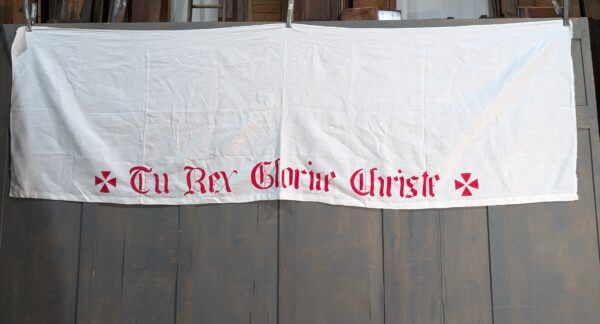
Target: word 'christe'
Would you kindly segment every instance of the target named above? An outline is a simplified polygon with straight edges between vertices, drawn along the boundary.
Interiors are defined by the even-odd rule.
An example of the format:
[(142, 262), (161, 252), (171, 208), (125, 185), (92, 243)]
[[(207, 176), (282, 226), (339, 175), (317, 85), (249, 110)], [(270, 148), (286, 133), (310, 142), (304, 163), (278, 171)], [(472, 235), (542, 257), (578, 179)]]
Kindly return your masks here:
[(350, 179), (350, 184), (353, 192), (361, 196), (371, 196), (388, 197), (397, 196), (410, 199), (419, 195), (420, 188), (420, 194), (424, 197), (435, 197), (434, 187), (435, 183), (441, 178), (436, 174), (431, 176), (425, 171), (421, 176), (407, 175), (403, 174), (402, 170), (397, 170), (397, 173), (393, 175), (379, 175), (377, 167), (369, 170), (361, 169), (356, 170), (352, 175)]

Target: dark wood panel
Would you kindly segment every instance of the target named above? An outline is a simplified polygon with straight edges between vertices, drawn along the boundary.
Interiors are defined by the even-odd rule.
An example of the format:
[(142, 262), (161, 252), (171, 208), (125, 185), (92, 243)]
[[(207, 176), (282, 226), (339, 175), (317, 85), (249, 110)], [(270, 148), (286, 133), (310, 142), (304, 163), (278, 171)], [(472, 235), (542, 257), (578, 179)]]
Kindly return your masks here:
[(94, 298), (94, 288), (96, 264), (96, 243), (97, 227), (98, 205), (94, 204), (85, 203), (82, 208), (81, 225), (81, 238), (79, 244), (79, 265), (78, 278), (77, 282), (78, 286), (76, 316), (77, 323), (92, 323), (92, 319)]
[(577, 106), (588, 106), (587, 98), (587, 94), (585, 90), (585, 75), (583, 60), (582, 43), (581, 39), (574, 39), (571, 47), (574, 73), (575, 77), (575, 88), (584, 90), (585, 91), (576, 91), (575, 98)]
[[(12, 41), (14, 34), (12, 30), (7, 28), (3, 28), (0, 24), (0, 128), (8, 130), (9, 126), (9, 116), (11, 100), (11, 80), (12, 76), (10, 52)], [(3, 149), (2, 152), (7, 151)]]
[[(339, 20), (342, 11), (349, 6), (349, 0), (296, 0), (294, 4), (294, 21), (324, 21)], [(287, 17), (287, 0), (282, 0), (282, 16), (283, 18)]]
[(91, 20), (92, 4), (93, 0), (48, 0), (48, 22), (90, 22)]
[(20, 23), (24, 22), (23, 1), (21, 0), (0, 0), (0, 24), (5, 24)]
[(189, 209), (185, 221), (186, 226), (191, 227), (193, 231), (183, 230), (181, 252), (185, 253), (179, 278), (180, 296), (184, 299), (178, 300), (178, 306), (183, 303), (177, 317), (187, 323), (275, 323), (277, 319), (277, 206), (278, 202), (260, 202), (254, 203), (198, 206), (191, 216)]
[(441, 210), (440, 215), (441, 240), (442, 280), (443, 286), (442, 297), (444, 301), (444, 317), (445, 323), (465, 324), (470, 323), (493, 323), (492, 316), (492, 307), (489, 264), (489, 257), (487, 208), (454, 208)]
[(312, 20), (316, 21), (321, 20), (338, 20), (336, 19), (332, 19), (332, 3), (336, 0), (301, 0), (301, 10), (300, 12), (301, 16), (301, 20)]
[(174, 323), (194, 323), (193, 319), (194, 313), (193, 309), (194, 305), (194, 283), (195, 272), (194, 268), (195, 234), (196, 206), (179, 206), (179, 228), (178, 253), (176, 297), (176, 313)]
[(78, 253), (80, 229), (81, 203), (76, 203), (23, 199), (9, 199), (5, 200), (0, 251), (0, 323), (73, 323), (75, 319)]
[(135, 0), (131, 2), (131, 22), (164, 22), (169, 21), (170, 9), (170, 4), (169, 0)]
[[(171, 323), (175, 317), (175, 308), (178, 236), (178, 207), (130, 207), (106, 205), (98, 207), (97, 217), (94, 264), (92, 273), (93, 281), (91, 285), (93, 299), (92, 306), (88, 308), (91, 314), (78, 314), (82, 318), (90, 318), (93, 323)], [(80, 291), (80, 294), (90, 294), (85, 291)]]
[(10, 152), (9, 129), (5, 128), (0, 128), (0, 145), (5, 146), (0, 152), (0, 173), (2, 177), (0, 180), (0, 184), (2, 184), (0, 202), (0, 252), (2, 247), (2, 234), (4, 214), (4, 205), (8, 197), (9, 190), (10, 184), (9, 169), (10, 165)]
[(384, 211), (384, 244), (386, 323), (492, 323), (491, 293), (489, 281), (487, 223), (486, 208), (462, 208), (458, 209), (416, 211)]
[[(591, 58), (592, 62), (591, 67), (592, 67), (594, 80), (597, 80), (595, 84), (595, 88), (596, 102), (600, 102), (600, 19), (590, 19), (589, 28), (591, 52)], [(597, 1), (598, 5), (598, 13), (597, 18), (600, 18), (600, 1)]]
[(386, 323), (442, 323), (442, 280), (440, 241), (439, 211), (398, 211), (384, 210), (383, 227), (384, 256), (385, 266), (385, 293)]
[(282, 20), (282, 10), (284, 11), (287, 10), (287, 2), (284, 3), (282, 0), (249, 0), (249, 5), (250, 9), (249, 18), (250, 21), (281, 21), (285, 19), (286, 15), (283, 16), (284, 17)]
[(265, 22), (280, 21), (281, 17), (280, 13), (255, 13), (253, 16), (253, 21), (260, 22)]
[(384, 317), (381, 218), (381, 211), (377, 210), (334, 206), (316, 203), (281, 201), (280, 212), (280, 259), (279, 322), (283, 324), (290, 323), (383, 323)]
[(594, 188), (590, 147), (590, 130), (583, 129), (578, 132), (578, 158), (579, 200), (574, 202), (518, 205), (502, 207), (490, 207), (490, 240), (494, 311), (495, 323), (597, 323), (600, 316), (600, 272)]
[(583, 0), (583, 4), (585, 12), (586, 17), (600, 18), (600, 1), (596, 0)]
[[(501, 5), (500, 6), (502, 14), (502, 17), (513, 18), (511, 17), (528, 18), (558, 17), (558, 16), (553, 8), (552, 1), (550, 0), (493, 0), (496, 1), (500, 1)], [(569, 9), (570, 7), (569, 13), (571, 18), (577, 17), (581, 17), (581, 8), (579, 0), (570, 0)], [(564, 0), (558, 0), (562, 9)]]

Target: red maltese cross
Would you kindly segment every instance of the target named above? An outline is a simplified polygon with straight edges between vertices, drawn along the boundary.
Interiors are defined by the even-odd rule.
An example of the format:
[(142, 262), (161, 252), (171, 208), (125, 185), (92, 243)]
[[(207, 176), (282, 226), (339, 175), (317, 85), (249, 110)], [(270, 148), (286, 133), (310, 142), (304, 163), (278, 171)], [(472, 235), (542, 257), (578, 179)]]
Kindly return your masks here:
[(455, 180), (455, 190), (459, 190), (462, 189), (462, 196), (472, 196), (472, 194), (471, 190), (474, 189), (479, 189), (478, 179), (475, 179), (471, 180), (471, 173), (461, 173), (461, 180)]
[(101, 174), (102, 178), (95, 176), (95, 186), (102, 185), (100, 191), (102, 193), (108, 193), (110, 192), (109, 188), (108, 184), (109, 185), (116, 188), (117, 184), (117, 178), (113, 177), (109, 179), (111, 172), (112, 171), (101, 171)]

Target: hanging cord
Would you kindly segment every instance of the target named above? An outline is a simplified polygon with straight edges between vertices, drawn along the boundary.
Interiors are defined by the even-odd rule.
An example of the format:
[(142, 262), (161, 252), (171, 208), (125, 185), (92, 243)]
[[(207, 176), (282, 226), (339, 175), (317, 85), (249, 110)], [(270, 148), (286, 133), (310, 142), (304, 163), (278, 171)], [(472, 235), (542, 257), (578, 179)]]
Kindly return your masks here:
[(294, 0), (288, 0), (288, 8), (287, 13), (286, 26), (287, 28), (291, 28), (293, 20), (294, 10)]

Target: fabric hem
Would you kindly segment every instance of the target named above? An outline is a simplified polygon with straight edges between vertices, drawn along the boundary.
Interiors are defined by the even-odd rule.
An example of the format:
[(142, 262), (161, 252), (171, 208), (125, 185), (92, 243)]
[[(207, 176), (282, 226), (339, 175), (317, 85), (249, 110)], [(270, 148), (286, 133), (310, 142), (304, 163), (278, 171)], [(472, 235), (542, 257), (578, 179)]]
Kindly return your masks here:
[(454, 200), (436, 201), (402, 202), (364, 201), (359, 200), (351, 201), (341, 201), (334, 199), (325, 199), (317, 197), (302, 197), (298, 195), (288, 194), (275, 195), (271, 194), (260, 194), (249, 197), (217, 197), (203, 198), (199, 196), (182, 198), (158, 198), (132, 197), (84, 197), (68, 194), (58, 194), (35, 192), (19, 192), (11, 191), (8, 197), (17, 198), (27, 198), (92, 203), (107, 203), (129, 205), (191, 205), (233, 203), (243, 203), (276, 200), (284, 200), (306, 202), (315, 202), (343, 206), (382, 209), (428, 209), (489, 206), (523, 204), (533, 203), (577, 201), (578, 193), (568, 193), (496, 198)]

